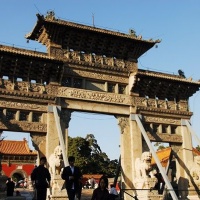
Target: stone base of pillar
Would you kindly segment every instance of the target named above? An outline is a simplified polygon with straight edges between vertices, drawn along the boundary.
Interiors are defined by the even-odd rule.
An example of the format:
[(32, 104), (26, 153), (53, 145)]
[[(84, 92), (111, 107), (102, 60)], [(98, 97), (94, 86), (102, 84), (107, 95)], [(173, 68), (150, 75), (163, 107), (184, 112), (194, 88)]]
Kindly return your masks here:
[(68, 199), (67, 195), (65, 193), (65, 196), (56, 196), (52, 195), (48, 196), (48, 200), (64, 200)]
[(200, 195), (198, 194), (199, 192), (199, 188), (200, 188), (198, 184), (198, 190), (197, 188), (196, 191), (194, 187), (190, 187), (190, 190), (189, 188), (188, 192), (189, 193), (187, 197), (189, 200), (195, 200), (200, 199)]
[(139, 195), (136, 197), (140, 200), (163, 200), (163, 195), (158, 195), (158, 192), (156, 191), (150, 191), (152, 192), (147, 192)]
[[(191, 195), (193, 196), (190, 195), (186, 198), (189, 200), (196, 200), (200, 199), (198, 195)], [(180, 200), (182, 200), (181, 197)], [(183, 199), (185, 200), (185, 198)]]
[(64, 180), (60, 178), (62, 177), (59, 175), (54, 175), (52, 178), (51, 184), (51, 188), (48, 189), (48, 193), (47, 195), (49, 200), (59, 199), (60, 200), (66, 200), (67, 196), (67, 194), (64, 184)]
[(137, 198), (140, 200), (161, 200), (163, 199), (163, 195), (159, 195), (157, 190), (153, 190), (154, 187), (157, 181), (157, 179), (155, 178), (151, 178), (145, 177), (147, 178), (136, 178), (134, 182), (135, 188), (136, 188)]

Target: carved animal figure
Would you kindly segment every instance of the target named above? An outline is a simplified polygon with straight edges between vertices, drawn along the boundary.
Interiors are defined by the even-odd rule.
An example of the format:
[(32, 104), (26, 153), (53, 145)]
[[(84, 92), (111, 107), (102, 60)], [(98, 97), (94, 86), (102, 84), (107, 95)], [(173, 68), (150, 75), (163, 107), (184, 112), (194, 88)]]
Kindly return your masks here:
[(62, 168), (64, 167), (64, 163), (62, 155), (62, 150), (60, 146), (58, 146), (54, 149), (54, 153), (50, 155), (49, 160), (49, 170), (52, 175), (57, 175), (61, 174)]
[(199, 186), (200, 186), (200, 156), (195, 156), (194, 159), (194, 163), (191, 168), (190, 171), (192, 177), (195, 183)]
[(143, 152), (141, 158), (136, 158), (135, 162), (136, 176), (138, 178), (144, 178), (149, 177), (149, 173), (151, 169), (151, 162), (152, 156), (151, 152)]

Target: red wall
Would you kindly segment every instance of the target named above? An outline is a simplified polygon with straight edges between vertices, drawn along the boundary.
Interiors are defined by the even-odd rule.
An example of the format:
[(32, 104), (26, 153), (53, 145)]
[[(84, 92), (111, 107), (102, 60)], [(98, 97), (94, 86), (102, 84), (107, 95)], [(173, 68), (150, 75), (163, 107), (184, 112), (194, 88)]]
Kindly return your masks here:
[[(10, 166), (7, 165), (9, 164), (2, 164), (2, 169), (4, 172), (6, 176), (10, 177), (13, 172), (17, 170), (21, 170), (26, 172), (27, 176), (29, 176), (35, 167), (35, 165), (33, 164), (10, 164)], [(17, 167), (22, 166), (20, 169)]]

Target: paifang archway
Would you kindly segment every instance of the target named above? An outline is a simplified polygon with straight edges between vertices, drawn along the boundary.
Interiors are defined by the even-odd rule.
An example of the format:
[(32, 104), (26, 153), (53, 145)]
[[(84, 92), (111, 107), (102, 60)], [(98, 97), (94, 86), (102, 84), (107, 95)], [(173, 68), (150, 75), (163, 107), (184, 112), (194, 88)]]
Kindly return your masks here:
[[(0, 114), (1, 118), (0, 125), (0, 130), (30, 132), (34, 146), (40, 155), (45, 155), (49, 157), (59, 143), (59, 139), (54, 114), (49, 110), (49, 106), (61, 106), (60, 123), (65, 144), (67, 147), (67, 132), (71, 114), (74, 110), (110, 114), (115, 115), (118, 120), (121, 131), (121, 160), (123, 183), (124, 189), (135, 188), (134, 179), (136, 173), (134, 163), (136, 158), (140, 157), (142, 153), (149, 148), (142, 134), (137, 122), (133, 116), (138, 115), (142, 116), (141, 120), (150, 141), (160, 142), (169, 142), (175, 154), (181, 162), (177, 162), (178, 167), (177, 174), (178, 178), (188, 179), (189, 175), (185, 171), (184, 163), (189, 160), (194, 161), (190, 151), (192, 147), (190, 133), (186, 127), (181, 125), (181, 119), (189, 120), (192, 115), (188, 107), (188, 99), (199, 89), (200, 83), (188, 80), (180, 75), (174, 75), (138, 69), (137, 61), (139, 57), (161, 40), (143, 40), (141, 36), (137, 36), (133, 33), (127, 34), (112, 31), (56, 19), (53, 12), (49, 12), (46, 16), (37, 15), (37, 23), (31, 32), (25, 36), (29, 40), (36, 40), (47, 47), (47, 53), (0, 45)], [(180, 183), (180, 188), (186, 185), (184, 181)], [(128, 194), (124, 196), (125, 200), (131, 198)], [(184, 134), (180, 131), (184, 129)]]

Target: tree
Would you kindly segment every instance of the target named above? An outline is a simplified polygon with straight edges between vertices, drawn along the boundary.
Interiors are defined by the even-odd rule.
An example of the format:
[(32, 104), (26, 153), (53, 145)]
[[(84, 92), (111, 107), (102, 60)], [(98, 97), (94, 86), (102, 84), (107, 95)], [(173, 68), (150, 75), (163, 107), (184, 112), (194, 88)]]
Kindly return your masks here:
[(87, 163), (89, 162), (91, 153), (91, 150), (89, 146), (89, 142), (84, 139), (85, 138), (79, 137), (74, 138), (68, 137), (68, 148), (69, 146), (68, 152), (68, 156), (74, 155), (73, 156), (75, 157), (76, 161), (76, 165), (80, 167), (81, 167), (83, 173), (85, 173), (87, 170)]
[(107, 176), (112, 177), (115, 175), (118, 162), (117, 160), (110, 161), (106, 153), (102, 152), (100, 147), (97, 142), (93, 134), (89, 134), (85, 137), (87, 138), (77, 137), (73, 138), (69, 137), (68, 144), (69, 148), (68, 151), (68, 156), (73, 155), (76, 159), (76, 165), (80, 167), (81, 169), (83, 174), (107, 174)]
[(198, 144), (196, 148), (199, 152), (200, 150), (200, 146)]
[(157, 151), (167, 148), (166, 147), (164, 144), (164, 143), (159, 142), (155, 142), (154, 146), (157, 147)]

